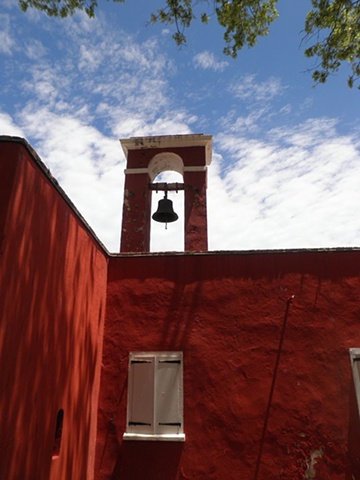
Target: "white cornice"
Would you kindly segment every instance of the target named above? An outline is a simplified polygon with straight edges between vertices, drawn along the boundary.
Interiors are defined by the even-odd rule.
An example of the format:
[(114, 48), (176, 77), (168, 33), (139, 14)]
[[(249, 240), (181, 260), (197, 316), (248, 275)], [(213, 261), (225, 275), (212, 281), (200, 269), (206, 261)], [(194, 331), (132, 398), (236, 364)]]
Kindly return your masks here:
[(189, 147), (204, 146), (206, 149), (206, 163), (208, 166), (211, 162), (212, 144), (212, 135), (196, 134), (189, 134), (185, 135), (173, 135), (161, 136), (139, 137), (132, 137), (128, 139), (120, 139), (120, 142), (127, 159), (129, 150), (154, 149)]

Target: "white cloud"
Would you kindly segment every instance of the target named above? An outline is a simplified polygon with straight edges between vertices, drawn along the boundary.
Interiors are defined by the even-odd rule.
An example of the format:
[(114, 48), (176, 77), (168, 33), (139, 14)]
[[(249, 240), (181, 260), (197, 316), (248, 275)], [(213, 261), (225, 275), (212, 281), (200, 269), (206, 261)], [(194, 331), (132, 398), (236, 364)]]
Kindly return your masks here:
[[(119, 34), (115, 37), (110, 31), (108, 36), (101, 28), (85, 32), (78, 27), (79, 19), (73, 19), (74, 29), (69, 29), (69, 21), (65, 22), (65, 31), (70, 33), (71, 41), (66, 42), (66, 37), (59, 35), (61, 56), (54, 57), (41, 55), (34, 57), (32, 48), (27, 51), (32, 60), (24, 71), (22, 86), (35, 102), (48, 106), (53, 110), (68, 115), (73, 115), (83, 121), (92, 122), (94, 118), (104, 123), (117, 135), (126, 135), (137, 125), (141, 131), (146, 130), (145, 123), (154, 122), (168, 104), (166, 74), (170, 65), (153, 40), (138, 45), (128, 36)], [(118, 127), (128, 120), (126, 128)], [(98, 102), (89, 102), (95, 96)], [(91, 21), (85, 21), (86, 25), (92, 26)], [(178, 117), (178, 112), (174, 112), (174, 118)], [(40, 53), (44, 53), (44, 49), (39, 49)], [(84, 20), (80, 17), (80, 24)]]
[[(11, 106), (3, 107), (0, 116), (1, 133), (23, 136), (29, 140), (94, 230), (111, 251), (118, 251), (124, 176), (124, 157), (117, 139), (125, 137), (199, 132), (199, 125), (208, 129), (207, 116), (210, 109), (201, 113), (192, 105), (197, 101), (211, 105), (211, 95), (199, 95), (192, 85), (186, 93), (192, 100), (186, 107), (173, 76), (173, 65), (154, 39), (140, 43), (125, 33), (109, 29), (104, 19), (94, 22), (81, 15), (63, 22), (44, 23), (56, 38), (56, 48), (33, 37), (19, 62), (9, 62), (20, 89), (8, 83), (7, 90), (13, 93)], [(247, 75), (234, 82), (220, 101), (231, 106), (214, 105), (212, 131), (203, 131), (214, 134), (214, 159), (209, 171), (208, 204), (210, 249), (237, 249), (334, 246), (359, 244), (360, 228), (356, 210), (360, 197), (357, 181), (360, 177), (359, 144), (355, 136), (339, 134), (336, 119), (315, 118), (299, 123), (285, 121), (294, 107), (287, 101), (275, 107), (273, 100), (279, 98), (284, 91), (281, 81), (275, 77), (259, 83), (255, 75)], [(167, 232), (162, 225), (152, 224), (154, 249), (183, 249), (181, 193), (173, 197), (175, 210), (180, 214), (180, 221), (168, 226)], [(226, 67), (207, 51), (197, 58), (197, 67), (220, 71)], [(35, 21), (27, 15), (28, 22)]]
[(249, 74), (242, 77), (235, 83), (230, 86), (230, 91), (236, 98), (247, 101), (255, 102), (269, 102), (276, 97), (282, 94), (285, 88), (282, 84), (280, 78), (271, 77), (262, 82), (257, 81), (256, 75)]
[(230, 64), (226, 61), (218, 61), (215, 57), (213, 53), (208, 51), (204, 51), (195, 55), (193, 59), (196, 68), (201, 68), (207, 70), (212, 70), (217, 72), (221, 72)]
[(88, 49), (88, 47), (84, 45), (80, 45), (80, 59), (78, 65), (80, 69), (84, 69), (88, 70), (92, 72), (96, 71), (102, 63), (102, 54), (100, 50)]
[(9, 114), (0, 111), (0, 135), (4, 135), (15, 136), (24, 137), (24, 130), (20, 127), (17, 124)]
[(13, 51), (16, 44), (13, 38), (10, 33), (10, 16), (2, 14), (0, 17), (0, 53), (8, 55), (12, 55)]
[[(222, 178), (213, 179), (210, 173), (210, 189), (213, 182), (217, 190), (209, 197), (210, 207), (210, 244), (213, 249), (235, 249), (344, 246), (359, 245), (360, 223), (357, 219), (356, 210), (360, 200), (360, 192), (357, 186), (357, 180), (360, 176), (359, 147), (353, 137), (339, 135), (334, 127), (334, 120), (313, 119), (292, 128), (283, 127), (281, 136), (273, 137), (272, 132), (262, 140), (250, 140), (245, 137), (238, 137), (231, 135), (223, 135), (218, 138), (220, 148), (224, 155), (228, 154), (233, 159)], [(222, 209), (228, 213), (223, 215), (213, 202), (221, 197)]]
[(247, 115), (240, 115), (239, 117), (237, 111), (234, 110), (229, 112), (224, 118), (220, 119), (222, 128), (223, 131), (232, 132), (238, 135), (246, 133), (249, 134), (261, 131), (260, 130), (260, 122), (265, 116), (269, 110), (265, 106), (260, 108), (255, 108), (251, 109)]
[(30, 107), (22, 113), (20, 120), (24, 130), (29, 135), (36, 140), (37, 152), (46, 163), (65, 191), (100, 238), (111, 250), (117, 251), (119, 243), (119, 232), (121, 217), (124, 159), (123, 153), (117, 139), (106, 137), (93, 127), (82, 124), (78, 119), (68, 116), (61, 116), (45, 108), (37, 110)]
[[(80, 28), (70, 29), (72, 41), (65, 49), (66, 37), (62, 36), (59, 46), (62, 55), (55, 57), (49, 56), (39, 42), (39, 55), (36, 55), (36, 42), (29, 44), (26, 53), (29, 60), (28, 68), (21, 67), (23, 93), (27, 94), (27, 102), (17, 109), (16, 116), (2, 115), (0, 119), (2, 133), (24, 136), (29, 139), (68, 195), (101, 239), (111, 251), (118, 251), (122, 208), (124, 156), (117, 139), (137, 135), (157, 135), (175, 133), (190, 133), (190, 124), (195, 121), (195, 117), (174, 106), (170, 108), (165, 77), (169, 64), (153, 40), (140, 44), (135, 43), (127, 35), (108, 35), (97, 41), (98, 30), (95, 35), (91, 24), (81, 17), (80, 22), (88, 26), (85, 32)], [(94, 121), (103, 122), (109, 127), (106, 135), (93, 125)], [(100, 101), (92, 105), (87, 99), (95, 94)], [(78, 25), (79, 19), (74, 19), (74, 25)], [(68, 32), (69, 21), (64, 28)], [(184, 245), (178, 245), (178, 249), (182, 249)]]
[(37, 61), (41, 59), (46, 56), (48, 50), (47, 49), (40, 41), (35, 39), (32, 39), (26, 44), (25, 49), (25, 53), (28, 58), (33, 61)]

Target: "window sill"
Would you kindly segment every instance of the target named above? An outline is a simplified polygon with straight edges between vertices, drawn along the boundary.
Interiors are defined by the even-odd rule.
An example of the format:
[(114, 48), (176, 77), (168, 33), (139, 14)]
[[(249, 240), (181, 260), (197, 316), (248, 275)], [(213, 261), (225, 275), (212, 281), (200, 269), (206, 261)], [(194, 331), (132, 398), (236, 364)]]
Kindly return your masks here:
[(171, 441), (184, 442), (185, 440), (185, 434), (148, 434), (128, 433), (124, 433), (123, 436), (123, 440), (149, 441)]

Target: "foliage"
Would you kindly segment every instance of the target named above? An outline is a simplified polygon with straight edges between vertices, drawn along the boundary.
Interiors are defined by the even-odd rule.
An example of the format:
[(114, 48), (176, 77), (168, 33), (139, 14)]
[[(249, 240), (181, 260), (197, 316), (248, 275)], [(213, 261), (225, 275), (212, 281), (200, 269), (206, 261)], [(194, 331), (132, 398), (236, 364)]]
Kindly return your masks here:
[[(224, 49), (224, 53), (236, 59), (238, 51), (247, 46), (251, 47), (255, 45), (258, 37), (267, 35), (269, 31), (269, 24), (278, 18), (278, 13), (276, 9), (276, 4), (278, 0), (214, 0), (210, 7), (212, 10), (210, 14), (215, 13), (219, 24), (225, 28), (224, 39), (226, 45)], [(176, 27), (176, 32), (173, 37), (178, 45), (186, 43), (186, 38), (184, 34), (184, 29), (189, 27), (191, 23), (195, 18), (193, 7), (195, 2), (192, 0), (166, 0), (166, 6), (151, 16), (152, 23), (159, 21), (163, 23), (171, 24), (175, 23)], [(208, 12), (202, 12), (200, 18), (203, 23), (208, 23), (210, 16)], [(209, 3), (205, 0), (202, 0), (204, 4), (209, 7)]]
[[(73, 15), (78, 10), (84, 10), (87, 15), (91, 18), (95, 17), (95, 10), (98, 6), (98, 0), (18, 0), (20, 8), (25, 12), (30, 7), (43, 11), (48, 15), (51, 16), (64, 18)], [(122, 2), (125, 0), (112, 0), (116, 2)]]
[(313, 77), (316, 82), (325, 83), (329, 75), (336, 72), (340, 67), (343, 62), (349, 63), (352, 72), (348, 78), (348, 83), (349, 87), (353, 86), (355, 81), (359, 79), (360, 75), (360, 0), (355, 1), (347, 0), (312, 0), (313, 9), (309, 11), (306, 19), (305, 30), (308, 39), (315, 39), (315, 43), (304, 51), (308, 57), (315, 57), (319, 59), (319, 63), (313, 73)]
[[(219, 24), (225, 29), (224, 38), (225, 44), (224, 53), (234, 58), (243, 47), (253, 47), (256, 43), (259, 36), (268, 35), (270, 24), (278, 18), (278, 11), (276, 7), (278, 0), (164, 0), (164, 7), (152, 14), (151, 19), (152, 24), (158, 22), (175, 25), (174, 41), (179, 45), (186, 44), (185, 32), (196, 18), (194, 11), (203, 8), (199, 15), (201, 23), (208, 23), (209, 19), (215, 15)], [(348, 64), (352, 70), (347, 82), (351, 88), (360, 77), (360, 0), (311, 0), (312, 8), (307, 15), (305, 22), (305, 40), (310, 43), (315, 42), (305, 49), (306, 56), (317, 58), (317, 65), (314, 69), (312, 76), (316, 83), (322, 83), (326, 82), (330, 74), (337, 72), (343, 63)], [(31, 6), (51, 16), (67, 17), (74, 14), (78, 10), (84, 10), (89, 17), (95, 17), (95, 10), (98, 6), (98, 0), (18, 0), (21, 8), (25, 11)], [(122, 2), (125, 0), (112, 0), (116, 2)]]

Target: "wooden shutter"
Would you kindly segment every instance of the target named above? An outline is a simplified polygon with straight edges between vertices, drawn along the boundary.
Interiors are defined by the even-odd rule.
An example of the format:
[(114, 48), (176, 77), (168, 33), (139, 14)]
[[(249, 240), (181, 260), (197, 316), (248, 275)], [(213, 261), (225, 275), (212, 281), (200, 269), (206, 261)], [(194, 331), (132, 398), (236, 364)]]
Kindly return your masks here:
[(351, 360), (352, 372), (353, 379), (355, 390), (357, 401), (359, 411), (360, 413), (360, 348), (350, 348), (349, 351)]
[(185, 441), (183, 422), (183, 363), (182, 352), (134, 352), (130, 354), (128, 388), (127, 428), (123, 438), (145, 440), (150, 438), (158, 440), (174, 440)]
[(147, 357), (137, 358), (130, 356), (129, 383), (128, 424), (127, 432), (135, 433), (153, 433), (154, 425), (154, 362), (154, 357)]
[(182, 355), (179, 354), (166, 357), (162, 355), (156, 358), (155, 383), (155, 433), (164, 434), (178, 434), (183, 432), (182, 377)]

